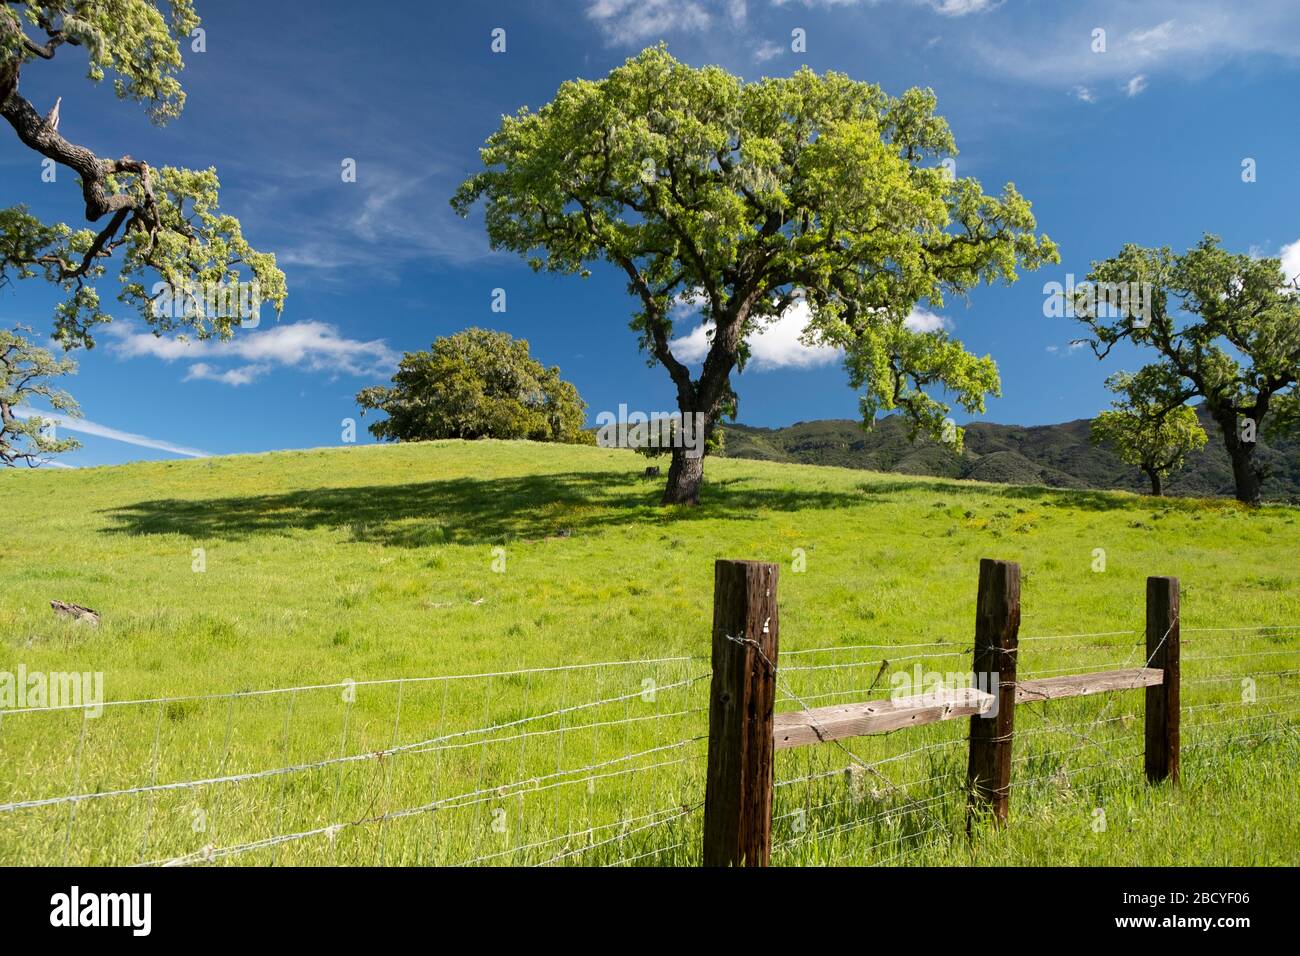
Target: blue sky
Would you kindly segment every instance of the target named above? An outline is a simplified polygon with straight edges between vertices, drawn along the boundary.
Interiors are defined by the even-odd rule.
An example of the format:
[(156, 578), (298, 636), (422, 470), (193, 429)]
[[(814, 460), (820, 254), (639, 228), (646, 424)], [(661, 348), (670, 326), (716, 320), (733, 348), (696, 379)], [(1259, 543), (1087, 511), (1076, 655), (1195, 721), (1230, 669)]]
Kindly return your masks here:
[[(1049, 3), (1024, 0), (551, 0), (460, 3), (393, 0), (373, 10), (336, 0), (307, 3), (198, 0), (208, 50), (187, 55), (185, 116), (162, 130), (151, 127), (142, 111), (85, 82), (78, 49), (26, 68), (21, 91), (43, 111), (62, 95), (61, 133), (107, 156), (132, 155), (152, 163), (219, 168), (225, 209), (238, 216), (256, 247), (277, 253), (290, 281), (287, 308), (226, 345), (189, 345), (155, 338), (123, 313), (68, 382), (85, 412), (84, 449), (64, 459), (74, 465), (337, 444), (358, 388), (386, 380), (398, 355), (471, 324), (499, 328), (529, 340), (535, 357), (560, 366), (596, 413), (623, 404), (649, 412), (673, 409), (667, 374), (645, 363), (626, 324), (633, 305), (617, 273), (601, 266), (589, 280), (533, 274), (520, 259), (489, 251), (480, 219), (455, 218), (447, 201), (503, 113), (546, 102), (565, 78), (599, 76), (660, 38), (687, 63), (717, 63), (747, 78), (787, 74), (801, 65), (841, 71), (897, 94), (912, 86), (931, 86), (961, 148), (956, 169), (994, 191), (1010, 180), (1033, 202), (1040, 227), (1061, 246), (1062, 264), (1023, 276), (1014, 287), (986, 287), (938, 312), (955, 336), (1001, 365), (1004, 397), (990, 402), (987, 420), (1037, 425), (1092, 415), (1107, 403), (1102, 380), (1134, 357), (1120, 354), (1103, 363), (1067, 343), (1079, 333), (1071, 321), (1044, 317), (1044, 283), (1078, 275), (1128, 241), (1183, 249), (1211, 230), (1232, 249), (1284, 256), (1300, 270), (1300, 183), (1295, 105), (1300, 99), (1300, 6), (1290, 2)], [(755, 350), (760, 358), (736, 379), (742, 422), (764, 425), (857, 414), (857, 399), (836, 359), (801, 350), (789, 322)], [(0, 207), (26, 201), (38, 215), (81, 225), (79, 193), (70, 172), (43, 184), (39, 162), (6, 129), (0, 137)], [(50, 329), (51, 291), (31, 282), (0, 291), (0, 320)], [(694, 318), (685, 316), (678, 333), (689, 355)], [(357, 182), (342, 182), (341, 163), (356, 159)], [(507, 290), (507, 312), (490, 310), (496, 288)], [(495, 28), (505, 29), (505, 53), (490, 50)], [(1256, 182), (1242, 182), (1242, 161), (1255, 160)], [(1091, 50), (1097, 28), (1106, 30), (1106, 53)], [(795, 29), (806, 34), (806, 53), (790, 49)]]

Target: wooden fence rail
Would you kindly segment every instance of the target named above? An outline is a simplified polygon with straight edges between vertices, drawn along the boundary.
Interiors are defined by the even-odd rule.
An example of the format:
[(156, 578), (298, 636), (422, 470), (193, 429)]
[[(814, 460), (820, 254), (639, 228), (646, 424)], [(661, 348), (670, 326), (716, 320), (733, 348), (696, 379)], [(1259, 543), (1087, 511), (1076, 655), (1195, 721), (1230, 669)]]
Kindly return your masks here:
[(1147, 580), (1146, 666), (1035, 680), (1016, 681), (1020, 612), (1020, 568), (1012, 562), (983, 559), (980, 565), (971, 685), (908, 696), (775, 713), (778, 681), (778, 569), (775, 564), (718, 560), (716, 568), (703, 862), (705, 866), (768, 866), (771, 857), (774, 751), (903, 729), (969, 716), (967, 830), (980, 817), (1004, 825), (1009, 811), (1016, 704), (1139, 689), (1145, 689), (1145, 771), (1149, 782), (1179, 781), (1179, 579), (1153, 576)]

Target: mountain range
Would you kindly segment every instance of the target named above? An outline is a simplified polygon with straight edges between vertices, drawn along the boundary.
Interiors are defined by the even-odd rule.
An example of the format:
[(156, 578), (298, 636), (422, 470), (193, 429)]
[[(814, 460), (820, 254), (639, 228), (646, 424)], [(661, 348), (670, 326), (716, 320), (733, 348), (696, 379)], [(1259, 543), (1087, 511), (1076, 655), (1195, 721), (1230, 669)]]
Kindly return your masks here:
[[(965, 426), (964, 449), (959, 455), (946, 445), (922, 438), (910, 442), (907, 421), (895, 414), (878, 420), (869, 432), (852, 420), (824, 420), (799, 422), (781, 429), (725, 424), (725, 456), (812, 464), (1012, 484), (1087, 489), (1117, 489), (1149, 494), (1150, 484), (1138, 469), (1121, 461), (1110, 447), (1091, 444), (1089, 419), (1042, 426), (1023, 426), (976, 422)], [(1202, 408), (1198, 413), (1210, 439), (1205, 449), (1189, 456), (1184, 468), (1172, 473), (1166, 483), (1166, 494), (1198, 497), (1233, 496), (1231, 465), (1217, 426)], [(1261, 438), (1256, 457), (1271, 473), (1263, 486), (1265, 499), (1300, 503), (1300, 440), (1292, 438), (1268, 444)]]

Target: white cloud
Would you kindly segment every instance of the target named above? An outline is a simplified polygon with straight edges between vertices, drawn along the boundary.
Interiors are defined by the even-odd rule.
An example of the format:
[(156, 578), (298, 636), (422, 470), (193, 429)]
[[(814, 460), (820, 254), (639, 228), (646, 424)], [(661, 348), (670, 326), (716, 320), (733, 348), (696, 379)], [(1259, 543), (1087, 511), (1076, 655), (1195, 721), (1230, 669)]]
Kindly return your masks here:
[[(763, 326), (747, 338), (750, 351), (749, 368), (759, 372), (785, 368), (807, 369), (828, 365), (841, 359), (843, 353), (839, 348), (820, 344), (808, 345), (802, 340), (812, 312), (806, 302), (800, 301), (790, 307), (780, 318)], [(688, 364), (703, 362), (710, 348), (713, 322), (702, 322), (685, 335), (671, 341), (670, 346), (675, 357)], [(947, 319), (917, 306), (903, 323), (914, 332), (926, 333), (948, 328)]]
[(252, 364), (228, 369), (223, 371), (215, 368), (207, 363), (200, 362), (190, 366), (183, 381), (206, 380), (237, 387), (251, 384), (271, 370), (271, 366), (267, 364)]
[[(924, 6), (941, 15), (953, 17), (958, 17), (991, 11), (1001, 6), (1004, 0), (909, 0), (913, 5)], [(772, 0), (773, 5), (778, 7), (799, 3), (806, 7), (828, 7), (851, 6), (860, 3), (874, 5), (884, 0)]]
[(785, 48), (779, 44), (769, 41), (761, 44), (754, 52), (753, 57), (756, 62), (761, 64), (773, 59), (783, 53)]
[(1064, 346), (1050, 345), (1046, 347), (1046, 351), (1051, 354), (1067, 356), (1087, 347), (1088, 343), (1083, 340), (1073, 340)]
[(1147, 77), (1143, 74), (1138, 74), (1131, 78), (1125, 85), (1125, 91), (1127, 96), (1131, 98), (1135, 97), (1144, 91), (1147, 86)]
[(1294, 281), (1300, 277), (1300, 239), (1287, 245), (1283, 246), (1279, 254), (1283, 271), (1288, 280)]
[(670, 308), (671, 317), (675, 320), (681, 320), (699, 312), (708, 300), (704, 290), (697, 289), (689, 292), (683, 293), (675, 297)]
[[(277, 325), (264, 331), (238, 332), (230, 341), (186, 339), (157, 336), (130, 323), (110, 325), (110, 335), (116, 339), (110, 349), (125, 358), (152, 357), (168, 362), (188, 360), (197, 362), (189, 368), (186, 380), (212, 380), (235, 386), (247, 384), (277, 367), (358, 376), (387, 376), (395, 367), (400, 357), (382, 338), (366, 341), (343, 337), (333, 325), (317, 321), (303, 321)], [(224, 370), (211, 365), (210, 360), (237, 360), (246, 364)]]
[[(796, 302), (779, 318), (751, 334), (747, 340), (750, 350), (750, 368), (759, 371), (787, 368), (805, 369), (828, 364), (838, 360), (841, 354), (839, 349), (823, 345), (806, 346), (800, 339), (807, 326), (811, 313), (806, 302)], [(682, 361), (691, 364), (702, 362), (710, 348), (713, 323), (707, 322), (698, 325), (686, 335), (671, 341), (670, 345), (674, 354)]]
[(1091, 104), (1097, 102), (1097, 96), (1088, 87), (1080, 85), (1075, 87), (1072, 91), (1076, 98), (1083, 102)]
[(80, 434), (89, 435), (136, 446), (167, 452), (185, 457), (196, 458), (210, 457), (208, 452), (179, 445), (169, 442), (119, 430), (84, 419), (78, 418), (55, 412), (30, 409), (17, 409), (14, 413), (23, 418), (38, 417), (45, 421), (52, 422), (60, 429)]
[(962, 16), (990, 11), (1001, 5), (1002, 0), (927, 0), (928, 4), (938, 13), (947, 16)]
[(714, 17), (707, 8), (718, 5), (707, 0), (592, 0), (587, 7), (587, 16), (598, 25), (608, 41), (621, 44), (635, 44), (676, 32), (695, 32), (708, 28)]
[(950, 325), (944, 317), (916, 305), (904, 322), (905, 327), (914, 332), (923, 333), (928, 333), (947, 329)]

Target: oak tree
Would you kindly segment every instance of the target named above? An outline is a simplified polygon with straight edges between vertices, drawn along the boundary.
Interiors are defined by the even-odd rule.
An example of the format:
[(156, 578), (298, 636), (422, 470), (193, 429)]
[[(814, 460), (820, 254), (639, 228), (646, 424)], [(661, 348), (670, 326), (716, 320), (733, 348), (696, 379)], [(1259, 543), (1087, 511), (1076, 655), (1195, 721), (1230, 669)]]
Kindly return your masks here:
[[(1010, 185), (992, 197), (973, 179), (952, 176), (953, 137), (929, 90), (912, 89), (897, 97), (833, 71), (820, 75), (804, 67), (792, 76), (747, 82), (717, 67), (693, 68), (674, 59), (662, 46), (645, 50), (601, 79), (566, 81), (547, 105), (506, 117), (481, 150), (483, 169), (465, 180), (451, 202), (463, 216), (482, 200), (491, 245), (526, 256), (534, 269), (585, 275), (600, 260), (621, 271), (637, 307), (630, 323), (650, 361), (667, 369), (681, 415), (703, 415), (708, 434), (737, 404), (730, 373), (744, 369), (748, 337), (802, 301), (810, 310), (807, 342), (841, 347), (868, 426), (879, 412), (901, 408), (919, 429), (940, 436), (949, 410), (942, 393), (970, 412), (983, 411), (985, 396), (999, 391), (993, 359), (972, 355), (944, 331), (915, 331), (906, 324), (913, 307), (924, 300), (937, 307), (984, 281), (1014, 280), (1018, 271), (1058, 258), (1052, 241), (1037, 235), (1029, 203)], [(712, 328), (709, 348), (697, 374), (673, 351), (674, 305), (688, 297), (703, 300), (702, 319)], [(674, 448), (663, 503), (696, 503), (703, 475), (703, 459)]]
[(12, 329), (0, 329), (0, 464), (11, 466), (22, 464), (35, 467), (46, 462), (51, 456), (76, 449), (80, 444), (73, 439), (57, 437), (55, 420), (26, 411), (32, 399), (40, 399), (58, 414), (79, 416), (78, 406), (69, 394), (53, 384), (54, 380), (75, 370), (75, 365), (66, 357), (57, 357), (47, 349), (32, 344), (28, 337), (33, 334), (32, 329), (19, 326)]
[(1300, 293), (1284, 274), (1279, 259), (1227, 252), (1216, 236), (1206, 235), (1187, 253), (1177, 254), (1169, 249), (1125, 245), (1115, 257), (1093, 264), (1087, 280), (1110, 287), (1142, 288), (1142, 308), (1077, 308), (1074, 317), (1088, 327), (1092, 336), (1084, 340), (1099, 358), (1105, 358), (1123, 341), (1155, 354), (1154, 360), (1138, 373), (1154, 412), (1171, 411), (1199, 397), (1219, 428), (1231, 460), (1237, 500), (1258, 505), (1265, 473), (1255, 458), (1259, 434), (1296, 422), (1293, 412), (1300, 377)]
[(1147, 376), (1119, 373), (1107, 380), (1107, 387), (1121, 396), (1112, 402), (1112, 409), (1101, 412), (1091, 424), (1091, 439), (1094, 444), (1110, 444), (1122, 461), (1136, 466), (1150, 479), (1152, 496), (1161, 496), (1168, 473), (1182, 466), (1188, 454), (1206, 447), (1208, 438), (1194, 409), (1184, 404), (1167, 409), (1149, 394)]
[(472, 328), (435, 340), (429, 350), (404, 354), (390, 385), (365, 388), (355, 397), (363, 411), (379, 410), (388, 416), (370, 425), (370, 431), (379, 440), (416, 441), (452, 438), (526, 439), (566, 443), (588, 443), (593, 440), (583, 429), (586, 407), (573, 384), (561, 379), (558, 367), (546, 367), (530, 356), (528, 342), (497, 331)]

